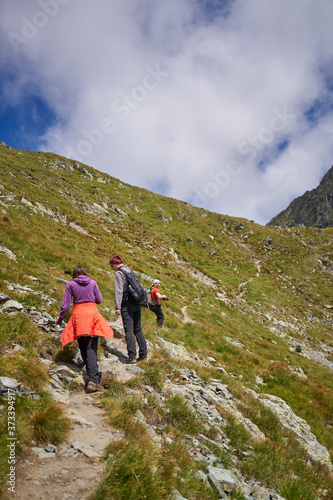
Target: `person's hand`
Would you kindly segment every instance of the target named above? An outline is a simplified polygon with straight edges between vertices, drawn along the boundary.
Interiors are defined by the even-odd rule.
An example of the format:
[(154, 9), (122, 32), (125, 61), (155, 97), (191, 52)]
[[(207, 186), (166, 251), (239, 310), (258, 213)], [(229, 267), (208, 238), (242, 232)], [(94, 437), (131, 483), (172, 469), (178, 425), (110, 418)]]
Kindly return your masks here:
[(61, 322), (60, 323), (58, 318), (55, 322), (56, 325), (59, 325)]
[(122, 310), (119, 309), (115, 310), (115, 314), (116, 316), (120, 316), (121, 315), (121, 311)]

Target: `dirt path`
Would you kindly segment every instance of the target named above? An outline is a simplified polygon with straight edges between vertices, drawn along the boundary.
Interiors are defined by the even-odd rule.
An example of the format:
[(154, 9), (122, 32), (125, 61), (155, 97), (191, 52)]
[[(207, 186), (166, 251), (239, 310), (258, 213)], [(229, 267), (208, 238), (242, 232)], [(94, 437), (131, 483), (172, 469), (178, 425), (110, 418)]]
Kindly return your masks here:
[[(58, 447), (56, 453), (40, 452), (45, 458), (39, 458), (32, 449), (21, 464), (17, 480), (15, 499), (43, 499), (50, 498), (54, 500), (87, 498), (97, 485), (103, 471), (103, 467), (99, 462), (98, 458), (102, 456), (106, 446), (113, 437), (113, 430), (105, 423), (103, 410), (98, 407), (99, 401), (99, 396), (91, 396), (81, 392), (70, 394), (69, 405), (64, 411), (71, 421), (71, 430), (68, 437), (64, 443)], [(78, 446), (76, 450), (72, 445)]]
[(254, 279), (259, 277), (260, 275), (261, 269), (261, 265), (259, 260), (258, 260), (254, 262), (254, 263), (257, 269), (257, 271), (256, 276), (249, 279), (249, 280), (238, 285), (238, 288), (240, 292), (237, 296), (238, 299), (242, 299), (243, 295), (248, 291), (247, 287), (248, 283), (252, 282)]
[(181, 308), (181, 311), (184, 317), (183, 322), (186, 323), (196, 323), (196, 321), (191, 319), (188, 313), (187, 312), (187, 307), (189, 306), (185, 306)]
[[(71, 429), (65, 441), (57, 447), (57, 452), (47, 452), (42, 448), (32, 448), (21, 460), (16, 480), (15, 500), (39, 499), (66, 500), (84, 500), (89, 498), (99, 482), (103, 473), (104, 465), (101, 459), (109, 442), (122, 439), (122, 434), (108, 425), (106, 421), (104, 411), (100, 406), (100, 394), (86, 394), (83, 389), (69, 394), (69, 399), (60, 403), (71, 422)], [(113, 373), (118, 380), (127, 380), (135, 375), (133, 368), (120, 361), (116, 361)], [(115, 339), (114, 343), (115, 349), (121, 353), (126, 353), (124, 341)]]

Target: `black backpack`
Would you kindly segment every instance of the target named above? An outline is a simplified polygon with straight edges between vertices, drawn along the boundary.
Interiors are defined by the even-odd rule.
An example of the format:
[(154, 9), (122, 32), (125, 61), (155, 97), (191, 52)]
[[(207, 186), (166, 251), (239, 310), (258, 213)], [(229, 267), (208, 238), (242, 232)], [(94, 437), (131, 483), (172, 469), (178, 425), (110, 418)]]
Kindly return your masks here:
[(118, 269), (126, 276), (128, 284), (128, 300), (134, 304), (139, 304), (144, 300), (146, 295), (145, 291), (140, 282), (136, 274), (135, 274), (131, 269), (129, 273), (124, 270), (123, 271), (121, 267)]

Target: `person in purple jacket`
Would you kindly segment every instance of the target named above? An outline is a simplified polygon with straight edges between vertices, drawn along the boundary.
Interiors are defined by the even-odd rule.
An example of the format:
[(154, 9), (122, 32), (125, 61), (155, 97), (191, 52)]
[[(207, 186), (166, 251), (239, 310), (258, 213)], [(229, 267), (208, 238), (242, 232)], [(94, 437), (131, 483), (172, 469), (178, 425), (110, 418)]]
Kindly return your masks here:
[(113, 338), (113, 331), (105, 319), (98, 311), (96, 304), (100, 304), (103, 298), (96, 282), (88, 276), (85, 270), (82, 266), (76, 266), (73, 271), (73, 280), (67, 284), (62, 303), (60, 315), (56, 322), (59, 326), (69, 311), (73, 299), (74, 306), (72, 315), (61, 336), (62, 346), (77, 339), (79, 346), (81, 355), (86, 367), (89, 379), (86, 389), (88, 393), (104, 390), (99, 383), (99, 376), (97, 359), (98, 337), (101, 336)]

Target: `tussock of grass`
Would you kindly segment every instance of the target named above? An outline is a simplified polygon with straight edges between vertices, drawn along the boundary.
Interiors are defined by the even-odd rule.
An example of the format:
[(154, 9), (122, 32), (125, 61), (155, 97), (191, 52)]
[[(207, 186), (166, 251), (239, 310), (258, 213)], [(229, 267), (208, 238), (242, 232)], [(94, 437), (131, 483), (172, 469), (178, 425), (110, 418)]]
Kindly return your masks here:
[(70, 428), (70, 422), (64, 415), (60, 406), (51, 399), (47, 397), (42, 398), (40, 404), (35, 409), (31, 420), (31, 424), (33, 428), (34, 439), (42, 443), (50, 442), (56, 444), (63, 441)]
[(283, 434), (283, 427), (277, 415), (259, 401), (252, 399), (247, 405), (241, 404), (238, 405), (238, 409), (241, 411), (244, 416), (248, 418), (259, 427), (260, 430), (268, 437), (277, 442), (281, 439), (281, 435)]
[(140, 366), (144, 367), (144, 372), (137, 377), (132, 379), (126, 383), (127, 387), (135, 388), (139, 388), (143, 385), (149, 385), (157, 390), (161, 389), (165, 379), (165, 375), (170, 369), (169, 362), (165, 359), (160, 359), (156, 358), (156, 359), (144, 362)]
[(162, 424), (165, 424), (166, 420), (166, 411), (160, 404), (157, 398), (153, 395), (149, 395), (147, 399), (147, 403), (142, 406), (141, 410), (145, 417), (148, 424), (154, 426), (158, 426)]
[(279, 493), (286, 499), (299, 500), (317, 500), (317, 495), (315, 489), (310, 486), (309, 484), (305, 484), (297, 478), (293, 478), (282, 481), (282, 485), (278, 489)]
[(248, 451), (249, 447), (251, 447), (253, 443), (253, 439), (250, 434), (241, 423), (239, 423), (233, 418), (229, 417), (229, 421), (224, 429), (227, 436), (230, 440), (231, 445), (235, 449), (237, 456), (242, 457), (244, 452)]
[(163, 367), (161, 371), (161, 363), (157, 363), (155, 364), (149, 364), (145, 369), (144, 375), (143, 377), (146, 384), (158, 389), (162, 387), (164, 380), (164, 372)]
[(181, 432), (185, 432), (189, 434), (193, 435), (201, 431), (203, 424), (202, 419), (197, 416), (191, 409), (185, 399), (180, 395), (176, 395), (170, 397), (166, 402), (167, 407), (169, 411), (167, 418), (168, 424)]
[(0, 313), (0, 326), (1, 330), (0, 345), (1, 352), (6, 348), (11, 347), (12, 343), (16, 343), (26, 348), (35, 349), (39, 342), (39, 337), (37, 328), (32, 323), (28, 316), (25, 314), (17, 314), (13, 322), (13, 318), (9, 317), (4, 314)]
[(217, 500), (220, 496), (198, 480), (195, 474), (198, 469), (198, 465), (188, 453), (185, 446), (178, 443), (164, 444), (159, 448), (154, 445), (147, 433), (142, 432), (142, 428), (138, 423), (127, 428), (126, 436), (123, 440), (110, 444), (107, 454), (107, 466), (105, 475), (96, 491), (92, 497), (93, 500), (122, 500), (144, 498), (148, 500), (169, 499), (174, 487), (189, 499), (196, 500)]
[(159, 471), (158, 454), (155, 447), (151, 443), (146, 434), (142, 435), (141, 430), (136, 435), (132, 442), (127, 439), (109, 446), (106, 475), (93, 497), (95, 500), (114, 499), (121, 499), (136, 500), (140, 498), (154, 499), (158, 498), (165, 499), (170, 492), (165, 484), (161, 482)]

